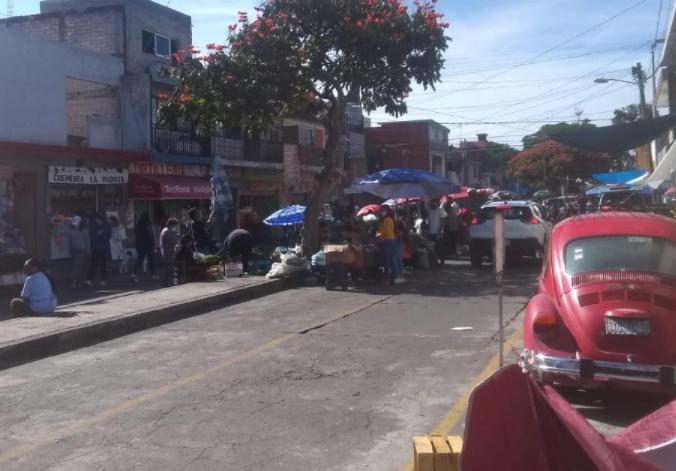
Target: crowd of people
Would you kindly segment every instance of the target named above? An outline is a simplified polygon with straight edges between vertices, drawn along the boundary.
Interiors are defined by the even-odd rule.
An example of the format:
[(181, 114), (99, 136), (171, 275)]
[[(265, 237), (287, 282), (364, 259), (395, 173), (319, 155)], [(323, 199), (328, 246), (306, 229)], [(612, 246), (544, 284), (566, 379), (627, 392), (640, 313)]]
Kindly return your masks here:
[(359, 208), (348, 209), (335, 205), (331, 210), (332, 218), (326, 218), (321, 225), (324, 240), (329, 244), (349, 243), (361, 247), (378, 247), (379, 253), (378, 262), (384, 270), (386, 283), (399, 284), (405, 282), (404, 265), (420, 265), (424, 267), (440, 263), (457, 255), (459, 246), (467, 240), (469, 222), (464, 216), (466, 212), (462, 211), (454, 201), (433, 199), (426, 203), (420, 200), (414, 201), (403, 201), (399, 204), (381, 205), (378, 211), (372, 211), (359, 215)]

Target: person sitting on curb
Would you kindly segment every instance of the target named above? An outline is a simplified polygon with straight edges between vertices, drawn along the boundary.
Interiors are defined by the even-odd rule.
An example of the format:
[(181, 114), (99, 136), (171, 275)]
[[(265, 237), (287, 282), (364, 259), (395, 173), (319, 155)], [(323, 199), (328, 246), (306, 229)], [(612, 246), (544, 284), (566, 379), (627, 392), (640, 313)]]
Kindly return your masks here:
[(21, 297), (13, 299), (10, 303), (10, 311), (13, 317), (17, 317), (26, 316), (34, 314), (49, 314), (55, 312), (57, 305), (57, 300), (53, 283), (49, 276), (41, 269), (36, 261), (32, 259), (28, 259), (24, 265), (24, 272), (27, 276), (21, 292)]

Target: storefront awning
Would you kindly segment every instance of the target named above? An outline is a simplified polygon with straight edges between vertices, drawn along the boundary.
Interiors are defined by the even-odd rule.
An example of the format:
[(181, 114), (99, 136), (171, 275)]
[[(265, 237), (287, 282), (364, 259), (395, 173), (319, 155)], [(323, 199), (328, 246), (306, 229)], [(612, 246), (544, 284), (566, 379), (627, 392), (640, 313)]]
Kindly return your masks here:
[(129, 176), (129, 190), (128, 197), (131, 199), (162, 200), (177, 199), (211, 199), (211, 187), (209, 181), (204, 178), (191, 177), (161, 176), (139, 175), (133, 174)]

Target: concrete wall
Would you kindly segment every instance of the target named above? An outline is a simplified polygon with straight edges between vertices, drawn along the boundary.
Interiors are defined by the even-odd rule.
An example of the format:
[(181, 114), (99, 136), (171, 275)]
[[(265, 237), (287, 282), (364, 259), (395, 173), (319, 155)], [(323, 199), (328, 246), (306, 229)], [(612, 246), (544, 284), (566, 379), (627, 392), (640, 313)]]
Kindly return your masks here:
[[(79, 15), (83, 15), (86, 10), (104, 7), (123, 7), (126, 26), (116, 25), (113, 33), (104, 28), (98, 31), (105, 31), (106, 37), (114, 33), (116, 39), (124, 39), (127, 72), (131, 74), (148, 73), (148, 67), (155, 63), (168, 64), (169, 60), (144, 52), (142, 48), (142, 33), (143, 29), (166, 36), (179, 41), (179, 48), (184, 48), (192, 44), (191, 23), (191, 17), (149, 0), (49, 0), (41, 2), (41, 13), (60, 13), (65, 14), (67, 18), (74, 18)], [(83, 23), (90, 21), (91, 25), (81, 24), (72, 26), (84, 30), (90, 28), (95, 31), (100, 24), (98, 18), (80, 16)]]
[(150, 148), (151, 139), (150, 134), (151, 130), (150, 75), (130, 75), (123, 77), (120, 89), (123, 105), (122, 118), (124, 150), (146, 150)]
[[(382, 169), (401, 167), (406, 167), (430, 171), (430, 160), (427, 123), (407, 123), (403, 122), (377, 127), (365, 128), (366, 150), (367, 159), (371, 167), (375, 164), (380, 163)], [(369, 168), (370, 172), (375, 168)]]
[(0, 28), (0, 43), (12, 54), (6, 54), (0, 64), (0, 140), (9, 141), (62, 144), (66, 144), (67, 129), (66, 108), (66, 78), (70, 77), (117, 87), (124, 70), (121, 59), (72, 48), (64, 43), (45, 41), (27, 34)]
[(10, 18), (0, 21), (0, 28), (4, 27), (27, 33), (40, 38), (55, 41), (64, 41), (75, 47), (104, 54), (123, 56), (124, 52), (124, 10), (120, 7), (111, 7), (109, 8), (98, 8), (85, 11), (77, 11), (59, 12)]

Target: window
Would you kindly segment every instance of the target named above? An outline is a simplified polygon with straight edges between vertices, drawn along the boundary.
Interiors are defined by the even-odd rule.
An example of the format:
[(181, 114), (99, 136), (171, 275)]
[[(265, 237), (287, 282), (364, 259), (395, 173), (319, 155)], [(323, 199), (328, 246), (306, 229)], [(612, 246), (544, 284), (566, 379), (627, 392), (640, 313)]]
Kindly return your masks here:
[[(530, 208), (525, 206), (514, 206), (508, 209), (504, 210), (503, 209), (503, 213), (505, 220), (527, 220), (532, 217), (532, 213)], [(483, 221), (492, 220), (494, 217), (496, 209), (493, 207), (487, 207), (481, 209), (479, 213), (479, 219)]]
[(157, 34), (147, 30), (142, 30), (142, 50), (147, 53), (162, 57), (169, 57), (170, 55), (178, 52), (179, 44), (177, 40), (168, 37), (160, 34)]
[(305, 127), (301, 126), (299, 129), (299, 144), (308, 147), (315, 147), (315, 133), (313, 128)]
[(589, 272), (602, 271), (640, 271), (655, 272), (671, 276), (676, 276), (676, 243), (669, 240), (646, 236), (602, 236), (582, 238), (574, 240), (565, 247), (565, 263), (566, 271), (572, 275)]

